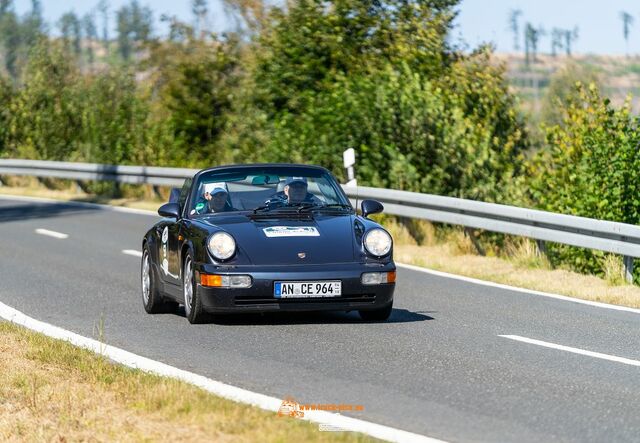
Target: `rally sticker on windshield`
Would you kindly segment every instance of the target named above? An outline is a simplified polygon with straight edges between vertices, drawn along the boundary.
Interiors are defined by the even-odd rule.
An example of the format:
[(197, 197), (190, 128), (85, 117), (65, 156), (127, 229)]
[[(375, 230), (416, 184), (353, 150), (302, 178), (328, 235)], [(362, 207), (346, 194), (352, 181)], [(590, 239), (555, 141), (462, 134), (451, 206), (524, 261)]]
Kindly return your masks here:
[(267, 237), (313, 237), (320, 236), (319, 232), (315, 227), (309, 226), (296, 227), (284, 226), (274, 226), (272, 227), (263, 228), (263, 231)]

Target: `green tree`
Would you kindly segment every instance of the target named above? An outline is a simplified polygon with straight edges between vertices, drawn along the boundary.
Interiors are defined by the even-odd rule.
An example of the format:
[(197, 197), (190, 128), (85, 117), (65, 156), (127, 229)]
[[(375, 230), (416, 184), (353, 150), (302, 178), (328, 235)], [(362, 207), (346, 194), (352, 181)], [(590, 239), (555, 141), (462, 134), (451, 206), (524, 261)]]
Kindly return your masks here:
[(558, 126), (562, 126), (565, 122), (566, 106), (572, 103), (576, 103), (580, 98), (580, 90), (576, 88), (576, 83), (601, 85), (601, 80), (598, 74), (593, 68), (575, 63), (569, 63), (553, 74), (550, 80), (549, 87), (546, 92), (542, 102), (541, 111), (541, 120), (547, 127)]
[(13, 9), (13, 2), (10, 0), (0, 0), (0, 37), (3, 48), (3, 55), (5, 67), (10, 76), (15, 79), (18, 74), (18, 61), (21, 43), (22, 41), (20, 24), (16, 15)]
[(574, 42), (578, 39), (579, 33), (579, 27), (575, 27), (571, 30), (568, 29), (564, 31), (564, 35), (565, 39), (564, 45), (566, 52), (567, 57), (572, 55), (572, 53), (571, 49)]
[[(151, 90), (153, 118), (164, 121), (174, 137), (174, 159), (179, 162), (220, 161), (225, 155), (217, 146), (221, 133), (225, 130), (233, 99), (237, 81), (238, 57), (238, 42), (234, 40), (218, 40), (214, 34), (210, 39), (202, 39), (195, 35), (193, 28), (183, 24), (174, 23), (174, 31), (184, 39), (156, 43), (152, 45), (149, 59), (145, 64), (145, 68), (151, 68), (152, 74), (149, 83)], [(189, 152), (188, 157), (183, 154)]]
[(537, 60), (538, 45), (541, 36), (545, 35), (545, 30), (541, 27), (536, 28), (530, 23), (526, 23), (525, 30), (525, 63), (528, 68), (532, 62), (536, 64)]
[(30, 11), (24, 18), (21, 25), (22, 31), (22, 43), (26, 48), (30, 48), (35, 45), (40, 37), (45, 34), (45, 24), (42, 15), (42, 8), (40, 0), (32, 0), (31, 3), (32, 6)]
[(553, 28), (551, 35), (551, 56), (556, 57), (559, 49), (562, 49), (564, 42), (564, 30), (559, 28)]
[(622, 21), (623, 25), (623, 34), (625, 42), (626, 50), (626, 54), (628, 58), (628, 42), (630, 34), (630, 30), (633, 24), (634, 20), (632, 15), (625, 11), (620, 11), (620, 17)]
[(519, 37), (520, 39), (519, 32), (519, 18), (522, 14), (522, 11), (518, 9), (512, 9), (509, 14), (509, 27), (513, 35), (514, 40), (513, 41), (513, 47), (514, 51), (520, 51)]
[(152, 30), (153, 17), (151, 9), (147, 7), (142, 7), (137, 0), (132, 0), (129, 4), (121, 7), (116, 13), (117, 19), (118, 45), (119, 51), (122, 57), (125, 61), (129, 60), (132, 54), (137, 48), (139, 44), (148, 42), (151, 36)]
[(93, 44), (97, 41), (98, 37), (98, 33), (93, 14), (84, 14), (82, 21), (82, 25), (86, 39), (88, 61), (90, 65), (93, 64), (95, 56), (94, 55), (94, 49)]
[(202, 36), (206, 31), (206, 25), (208, 10), (207, 0), (192, 0), (191, 5), (194, 18), (194, 30), (196, 34)]
[(109, 2), (106, 0), (100, 0), (96, 7), (97, 11), (100, 13), (102, 29), (102, 39), (105, 51), (108, 55), (109, 47)]
[(4, 76), (0, 76), (0, 157), (2, 157), (4, 152), (7, 150), (9, 142), (9, 127), (11, 123), (12, 114), (11, 113), (11, 103), (15, 94), (15, 90), (11, 82)]
[[(640, 135), (638, 117), (633, 114), (629, 100), (620, 108), (614, 108), (607, 99), (602, 98), (596, 86), (592, 84), (587, 87), (578, 82), (575, 98), (564, 107), (564, 124), (551, 127), (547, 131), (548, 149), (542, 150), (531, 164), (530, 173), (534, 178), (530, 185), (533, 199), (541, 209), (562, 213), (640, 225), (640, 167)], [(553, 246), (552, 256), (556, 262), (570, 263), (579, 270), (600, 272), (601, 253), (560, 246)]]
[(77, 16), (72, 10), (62, 15), (58, 23), (59, 28), (66, 47), (68, 51), (72, 52), (78, 57), (81, 53), (81, 41), (82, 43), (81, 24)]
[(67, 160), (71, 158), (78, 135), (81, 131), (80, 104), (85, 98), (78, 96), (75, 86), (78, 82), (78, 73), (75, 62), (71, 59), (67, 52), (57, 45), (49, 43), (46, 39), (42, 39), (32, 51), (22, 78), (23, 85), (16, 94), (10, 108), (11, 116), (8, 138), (8, 145), (11, 155), (24, 158)]
[(339, 0), (329, 3), (308, 0), (291, 4), (287, 11), (274, 9), (251, 56), (253, 63), (241, 89), (250, 102), (236, 111), (229, 137), (224, 138), (242, 160), (293, 161), (313, 162), (329, 167), (339, 176), (343, 175), (340, 159), (343, 149), (353, 147), (358, 152), (358, 178), (362, 183), (491, 200), (506, 198), (510, 178), (519, 171), (521, 151), (527, 147), (526, 136), (504, 77), (504, 69), (492, 64), (486, 47), (468, 56), (455, 51), (446, 41), (454, 15), (450, 2), (397, 1), (391, 7), (372, 1)]
[[(149, 138), (146, 123), (148, 115), (148, 105), (139, 95), (133, 71), (122, 68), (114, 68), (108, 71), (85, 76), (77, 88), (85, 98), (86, 104), (82, 106), (79, 138), (76, 155), (79, 160), (111, 164), (146, 164), (145, 152)], [(156, 146), (159, 152), (163, 146)]]

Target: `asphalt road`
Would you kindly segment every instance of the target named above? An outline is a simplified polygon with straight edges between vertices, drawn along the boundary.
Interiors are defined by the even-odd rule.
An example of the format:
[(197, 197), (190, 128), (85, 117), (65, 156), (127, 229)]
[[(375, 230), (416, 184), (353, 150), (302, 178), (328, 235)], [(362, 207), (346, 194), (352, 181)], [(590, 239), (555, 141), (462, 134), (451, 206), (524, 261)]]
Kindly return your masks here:
[[(581, 441), (640, 441), (640, 367), (508, 339), (499, 335), (512, 335), (640, 361), (640, 315), (514, 292), (399, 268), (394, 311), (388, 323), (374, 324), (361, 322), (356, 314), (300, 314), (232, 317), (207, 325), (191, 325), (178, 314), (146, 315), (139, 294), (139, 258), (121, 253), (126, 249), (139, 250), (143, 233), (154, 223), (155, 217), (54, 203), (39, 203), (0, 199), (0, 301), (31, 316), (89, 337), (97, 337), (100, 323), (104, 322), (104, 337), (109, 344), (230, 384), (277, 397), (290, 396), (303, 403), (348, 403), (364, 405), (364, 411), (352, 416), (450, 441)], [(69, 234), (65, 240), (35, 233), (38, 228)]]

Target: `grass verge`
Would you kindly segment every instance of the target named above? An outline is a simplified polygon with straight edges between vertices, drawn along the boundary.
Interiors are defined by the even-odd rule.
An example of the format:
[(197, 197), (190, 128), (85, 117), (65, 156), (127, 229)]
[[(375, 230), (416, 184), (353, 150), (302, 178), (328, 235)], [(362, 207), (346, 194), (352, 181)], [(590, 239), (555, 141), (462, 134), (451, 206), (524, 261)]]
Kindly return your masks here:
[(581, 299), (632, 307), (640, 309), (640, 287), (627, 284), (621, 279), (619, 284), (611, 284), (605, 279), (560, 269), (533, 268), (513, 260), (468, 254), (453, 254), (448, 245), (421, 246), (400, 244), (395, 246), (395, 261), (445, 272), (518, 287), (563, 295)]
[(279, 442), (286, 441), (341, 442), (374, 441), (363, 434), (340, 432), (319, 432), (318, 425), (289, 417), (279, 417), (275, 413), (223, 399), (186, 383), (145, 373), (116, 364), (101, 356), (59, 340), (55, 340), (8, 322), (0, 321), (0, 437), (1, 441), (186, 441), (250, 441)]

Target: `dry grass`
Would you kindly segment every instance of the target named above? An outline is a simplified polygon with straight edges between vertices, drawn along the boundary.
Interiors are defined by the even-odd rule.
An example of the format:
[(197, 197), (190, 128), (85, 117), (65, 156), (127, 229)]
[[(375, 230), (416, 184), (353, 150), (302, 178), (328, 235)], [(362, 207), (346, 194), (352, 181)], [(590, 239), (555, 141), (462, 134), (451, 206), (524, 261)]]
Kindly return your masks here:
[(222, 441), (259, 441), (272, 442), (295, 441), (371, 441), (367, 437), (353, 433), (318, 432), (318, 425), (291, 418), (280, 418), (274, 413), (222, 399), (185, 383), (151, 375), (114, 364), (100, 356), (6, 322), (0, 322), (0, 437), (1, 441), (119, 441), (123, 442), (144, 441)]

